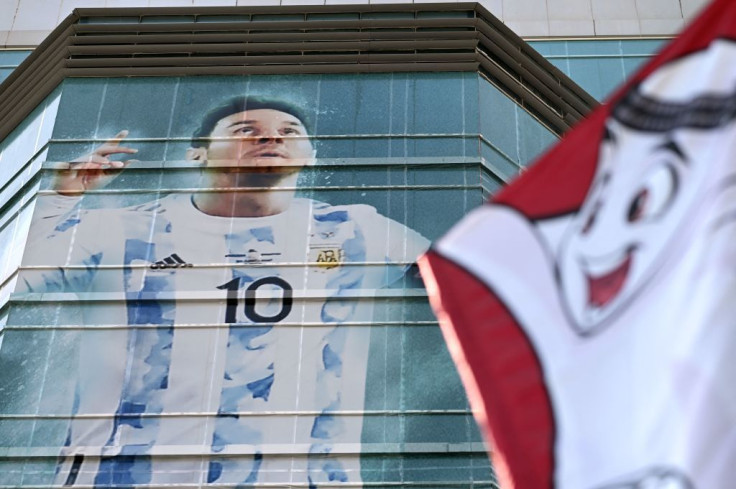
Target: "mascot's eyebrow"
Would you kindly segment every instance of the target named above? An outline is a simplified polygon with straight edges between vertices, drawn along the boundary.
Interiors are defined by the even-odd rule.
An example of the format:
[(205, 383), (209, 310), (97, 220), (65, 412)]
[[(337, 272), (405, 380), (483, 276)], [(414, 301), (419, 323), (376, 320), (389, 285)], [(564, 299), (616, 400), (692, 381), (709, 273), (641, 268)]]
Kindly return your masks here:
[(680, 146), (673, 140), (668, 138), (666, 142), (656, 147), (655, 150), (659, 150), (662, 149), (670, 152), (678, 156), (680, 160), (684, 163), (689, 164), (689, 160)]

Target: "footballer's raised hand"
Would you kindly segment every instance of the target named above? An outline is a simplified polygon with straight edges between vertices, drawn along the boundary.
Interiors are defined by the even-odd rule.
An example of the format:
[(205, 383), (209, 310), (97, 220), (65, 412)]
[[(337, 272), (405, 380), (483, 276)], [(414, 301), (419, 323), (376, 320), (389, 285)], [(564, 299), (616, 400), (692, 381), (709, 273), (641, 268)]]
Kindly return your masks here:
[(94, 190), (107, 184), (118, 172), (134, 160), (113, 160), (110, 156), (122, 154), (127, 155), (138, 153), (137, 149), (121, 146), (121, 142), (128, 134), (128, 130), (122, 130), (115, 136), (89, 153), (64, 164), (57, 173), (52, 186), (53, 190), (63, 195), (79, 195), (88, 190)]

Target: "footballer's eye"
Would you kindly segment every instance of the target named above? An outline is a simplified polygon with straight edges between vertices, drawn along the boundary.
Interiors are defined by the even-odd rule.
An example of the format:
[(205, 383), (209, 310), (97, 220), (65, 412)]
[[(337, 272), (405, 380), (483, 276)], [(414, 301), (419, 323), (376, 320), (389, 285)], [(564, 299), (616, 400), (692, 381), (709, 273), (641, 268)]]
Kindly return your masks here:
[(240, 126), (235, 130), (235, 134), (240, 135), (253, 135), (255, 132), (255, 128), (252, 126)]
[(643, 184), (634, 194), (631, 199), (627, 211), (627, 221), (631, 223), (639, 222), (644, 219), (649, 219), (661, 216), (671, 205), (678, 189), (678, 175), (673, 165), (667, 163), (660, 165), (647, 175)]
[(295, 127), (287, 127), (281, 130), (282, 134), (282, 135), (297, 136), (302, 135), (302, 131)]
[(585, 235), (589, 233), (595, 224), (597, 217), (601, 207), (601, 202), (599, 201), (594, 204), (583, 225), (581, 229), (581, 234)]

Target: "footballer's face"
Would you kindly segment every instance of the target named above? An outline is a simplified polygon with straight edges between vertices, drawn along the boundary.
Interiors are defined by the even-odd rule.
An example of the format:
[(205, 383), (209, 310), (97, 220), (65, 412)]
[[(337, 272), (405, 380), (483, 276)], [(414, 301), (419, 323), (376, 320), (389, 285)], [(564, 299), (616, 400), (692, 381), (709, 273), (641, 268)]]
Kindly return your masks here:
[(611, 123), (602, 146), (598, 171), (585, 202), (565, 233), (557, 254), (557, 274), (564, 301), (577, 330), (583, 334), (590, 332), (626, 305), (659, 268), (668, 242), (676, 238), (678, 227), (695, 201), (705, 165), (693, 163), (686, 129), (667, 134), (644, 133)]
[(287, 174), (299, 172), (303, 166), (313, 164), (315, 152), (303, 123), (293, 115), (273, 109), (257, 109), (236, 113), (219, 120), (210, 135), (211, 140), (204, 156), (209, 167), (237, 168), (242, 171), (257, 173)]

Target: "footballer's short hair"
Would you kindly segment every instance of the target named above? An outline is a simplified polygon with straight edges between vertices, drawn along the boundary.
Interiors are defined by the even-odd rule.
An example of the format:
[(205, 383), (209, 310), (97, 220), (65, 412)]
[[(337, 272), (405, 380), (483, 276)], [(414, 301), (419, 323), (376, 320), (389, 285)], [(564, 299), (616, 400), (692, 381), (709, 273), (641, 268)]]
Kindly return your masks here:
[(297, 118), (305, 128), (308, 135), (312, 134), (311, 122), (304, 108), (292, 102), (284, 100), (259, 96), (237, 96), (226, 100), (221, 104), (215, 107), (205, 114), (200, 125), (192, 135), (191, 144), (193, 148), (209, 146), (209, 138), (211, 134), (218, 122), (228, 116), (248, 110), (271, 109), (289, 114)]

